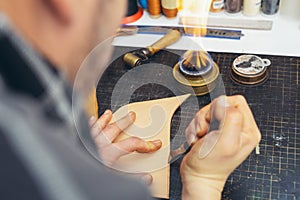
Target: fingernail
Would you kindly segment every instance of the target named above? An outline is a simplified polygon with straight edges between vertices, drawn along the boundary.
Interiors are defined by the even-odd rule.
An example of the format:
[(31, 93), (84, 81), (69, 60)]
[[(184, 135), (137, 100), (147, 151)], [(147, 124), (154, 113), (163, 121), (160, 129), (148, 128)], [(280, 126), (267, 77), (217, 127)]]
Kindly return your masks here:
[(201, 128), (200, 123), (197, 123), (196, 126), (196, 131), (195, 129), (196, 133), (197, 135), (201, 130)]
[(211, 119), (211, 112), (207, 112), (205, 115), (205, 119), (207, 120)]
[(91, 116), (89, 120), (89, 122), (91, 125), (96, 121), (96, 117), (95, 116)]
[(194, 134), (190, 134), (188, 137), (188, 142), (190, 146), (193, 142), (194, 142), (196, 137), (195, 136)]
[(104, 113), (104, 115), (106, 115), (110, 114), (110, 110), (106, 110)]
[(155, 140), (151, 142), (156, 146), (160, 146), (162, 144), (161, 140)]
[(148, 175), (143, 175), (141, 178), (141, 179), (145, 184), (150, 185), (152, 183), (152, 179), (153, 180), (151, 175), (147, 174)]
[(135, 112), (131, 112), (133, 111), (129, 112), (129, 114), (128, 114), (131, 119), (134, 120), (136, 115), (135, 116)]
[(96, 119), (95, 116), (91, 116), (89, 119), (90, 122), (96, 121), (94, 120)]

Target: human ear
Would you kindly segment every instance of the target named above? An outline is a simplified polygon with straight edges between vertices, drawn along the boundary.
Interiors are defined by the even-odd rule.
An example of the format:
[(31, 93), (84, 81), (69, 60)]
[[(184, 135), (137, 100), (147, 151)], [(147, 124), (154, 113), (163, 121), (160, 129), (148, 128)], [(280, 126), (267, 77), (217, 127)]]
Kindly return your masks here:
[(60, 23), (67, 24), (71, 22), (72, 14), (72, 1), (66, 0), (43, 0), (46, 5), (51, 13)]

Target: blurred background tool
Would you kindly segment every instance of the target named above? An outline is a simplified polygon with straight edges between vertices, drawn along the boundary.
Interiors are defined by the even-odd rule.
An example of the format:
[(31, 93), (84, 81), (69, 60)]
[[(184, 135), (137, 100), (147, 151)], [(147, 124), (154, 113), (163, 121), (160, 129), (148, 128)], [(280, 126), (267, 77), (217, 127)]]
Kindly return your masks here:
[[(190, 36), (194, 35), (194, 29), (198, 27), (196, 27), (192, 26), (183, 28), (185, 27), (165, 26), (137, 26), (125, 25), (121, 28), (120, 28), (119, 32), (123, 32), (129, 34), (138, 34), (136, 33), (143, 34), (160, 34), (164, 35), (168, 32), (170, 28), (173, 29), (178, 29), (182, 34), (186, 36)], [(239, 40), (244, 35), (241, 30), (233, 30), (223, 29), (207, 28), (206, 36), (205, 34), (203, 37), (217, 38)]]
[(142, 64), (146, 62), (147, 62), (147, 60), (157, 52), (166, 47), (176, 42), (180, 39), (182, 34), (181, 33), (179, 30), (175, 29), (171, 30), (169, 30), (166, 35), (156, 42), (150, 46), (137, 51), (132, 52), (124, 54), (123, 60), (125, 63), (131, 67), (134, 67)]

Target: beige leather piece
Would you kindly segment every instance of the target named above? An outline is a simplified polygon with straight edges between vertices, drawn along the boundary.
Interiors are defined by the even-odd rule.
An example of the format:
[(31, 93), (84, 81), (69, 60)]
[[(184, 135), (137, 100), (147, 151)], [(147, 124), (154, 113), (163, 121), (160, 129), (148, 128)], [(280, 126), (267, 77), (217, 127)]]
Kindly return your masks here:
[(97, 119), (98, 117), (98, 106), (96, 94), (96, 88), (93, 88), (92, 92), (89, 94), (86, 100), (84, 105), (85, 107), (86, 114), (88, 118), (92, 116), (96, 117)]
[(136, 113), (136, 120), (133, 125), (126, 129), (123, 134), (118, 137), (115, 141), (120, 141), (132, 136), (140, 137), (145, 140), (154, 140), (159, 139), (162, 141), (162, 145), (161, 149), (153, 153), (139, 153), (135, 152), (127, 155), (118, 160), (115, 167), (119, 170), (132, 173), (149, 172), (153, 177), (153, 182), (151, 186), (151, 190), (154, 197), (169, 198), (169, 188), (170, 168), (168, 162), (170, 151), (170, 128), (172, 116), (176, 110), (190, 95), (190, 94), (180, 96), (148, 101), (133, 103), (124, 106), (119, 109), (113, 114), (113, 118), (111, 122), (114, 122), (121, 118), (132, 111)]

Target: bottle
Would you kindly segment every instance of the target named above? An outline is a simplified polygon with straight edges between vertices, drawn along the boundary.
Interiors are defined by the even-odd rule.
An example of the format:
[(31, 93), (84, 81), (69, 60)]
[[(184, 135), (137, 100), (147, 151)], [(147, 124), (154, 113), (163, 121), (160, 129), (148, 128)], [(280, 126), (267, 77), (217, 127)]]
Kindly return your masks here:
[(177, 8), (177, 0), (161, 0), (162, 10), (164, 15), (168, 18), (173, 18), (177, 16), (178, 9)]
[(210, 12), (215, 13), (221, 12), (223, 10), (224, 6), (224, 0), (212, 0), (211, 6), (210, 8)]
[(225, 3), (225, 11), (228, 13), (232, 14), (239, 13), (241, 11), (242, 5), (242, 0), (226, 0)]
[(258, 14), (260, 10), (261, 4), (261, 0), (244, 0), (243, 3), (243, 14), (247, 16), (254, 16)]
[(273, 15), (277, 13), (279, 9), (280, 0), (263, 0), (262, 3), (262, 13), (266, 15)]

